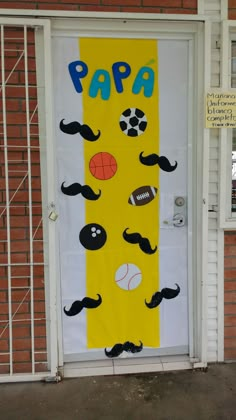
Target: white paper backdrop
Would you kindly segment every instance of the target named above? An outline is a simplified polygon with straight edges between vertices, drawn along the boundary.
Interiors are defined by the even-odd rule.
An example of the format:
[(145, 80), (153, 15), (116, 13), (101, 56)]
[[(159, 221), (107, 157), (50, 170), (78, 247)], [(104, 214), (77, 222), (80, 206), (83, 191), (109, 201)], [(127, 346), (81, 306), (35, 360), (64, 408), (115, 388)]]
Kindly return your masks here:
[[(178, 165), (175, 171), (170, 174), (160, 170), (160, 187), (161, 201), (160, 222), (174, 215), (174, 200), (175, 196), (187, 197), (187, 174), (188, 112), (188, 41), (158, 41), (159, 57), (159, 88), (160, 110), (160, 154), (168, 157), (172, 164), (177, 161)], [(161, 228), (159, 249), (160, 261), (160, 281), (161, 287), (174, 287), (174, 282), (180, 286), (181, 292), (177, 298), (172, 300), (163, 300), (160, 306), (161, 320), (161, 347), (182, 346), (188, 345), (188, 315), (187, 262), (187, 224), (183, 227), (175, 227), (168, 229)]]
[[(187, 286), (187, 226), (180, 228), (173, 227), (165, 228), (161, 222), (167, 218), (171, 219), (174, 214), (174, 197), (179, 196), (187, 197), (187, 166), (188, 100), (188, 43), (184, 41), (162, 41), (158, 41), (159, 63), (160, 119), (160, 154), (168, 157), (172, 164), (177, 160), (178, 168), (172, 173), (160, 171), (160, 242), (159, 246), (160, 264), (160, 288), (167, 287), (173, 288), (177, 282), (181, 289), (180, 295), (174, 300), (163, 300), (160, 306), (161, 322), (161, 348), (176, 346), (186, 346), (188, 342), (188, 309)], [(85, 183), (81, 177), (84, 171), (83, 152), (83, 142), (76, 136), (69, 136), (62, 133), (59, 129), (59, 121), (64, 118), (65, 122), (78, 121), (83, 122), (83, 114), (81, 96), (76, 93), (70, 78), (67, 66), (72, 61), (79, 59), (79, 46), (77, 37), (55, 37), (53, 41), (55, 125), (55, 131), (57, 147), (58, 179), (57, 187), (59, 208), (60, 254), (62, 307), (69, 307), (74, 300), (83, 298), (86, 294), (85, 256), (79, 241), (79, 233), (85, 222), (85, 217), (82, 196), (68, 197), (63, 195), (60, 190), (61, 183), (65, 181), (66, 186), (74, 182)], [(62, 313), (64, 350), (64, 354), (94, 352), (86, 348), (86, 311), (82, 311), (78, 317), (67, 317)], [(105, 357), (102, 351), (100, 357)]]

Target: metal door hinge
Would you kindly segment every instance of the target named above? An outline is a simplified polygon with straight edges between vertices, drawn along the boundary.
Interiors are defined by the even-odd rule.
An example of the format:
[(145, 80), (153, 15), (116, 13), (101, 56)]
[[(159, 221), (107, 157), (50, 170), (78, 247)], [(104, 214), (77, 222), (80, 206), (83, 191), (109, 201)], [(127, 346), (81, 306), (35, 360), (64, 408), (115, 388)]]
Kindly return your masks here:
[(57, 383), (61, 382), (62, 378), (60, 374), (55, 375), (57, 376), (49, 376), (44, 379), (44, 382), (49, 383)]

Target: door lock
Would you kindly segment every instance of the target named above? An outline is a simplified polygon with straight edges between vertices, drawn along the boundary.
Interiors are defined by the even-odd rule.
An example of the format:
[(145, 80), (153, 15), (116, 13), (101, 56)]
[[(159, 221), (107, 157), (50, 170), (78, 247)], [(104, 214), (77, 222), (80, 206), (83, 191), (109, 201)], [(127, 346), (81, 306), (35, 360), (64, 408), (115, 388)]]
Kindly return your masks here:
[(174, 210), (173, 215), (174, 213), (173, 221), (173, 225), (176, 227), (181, 227), (186, 226), (187, 222), (187, 197), (185, 196), (177, 196), (177, 194), (174, 198)]
[(175, 200), (175, 204), (177, 207), (181, 207), (184, 206), (185, 202), (185, 198), (183, 197), (176, 197)]
[(56, 219), (57, 221), (58, 215), (55, 211), (51, 211), (53, 212), (50, 212), (49, 216), (48, 216), (50, 220), (54, 221), (55, 223)]
[[(177, 195), (172, 198), (172, 203), (170, 203), (168, 208), (167, 209), (168, 213), (169, 213), (167, 218), (163, 220), (162, 221), (162, 227), (165, 228), (182, 227), (187, 225), (187, 197), (185, 196), (177, 196)], [(172, 208), (171, 209), (171, 204), (172, 204)]]

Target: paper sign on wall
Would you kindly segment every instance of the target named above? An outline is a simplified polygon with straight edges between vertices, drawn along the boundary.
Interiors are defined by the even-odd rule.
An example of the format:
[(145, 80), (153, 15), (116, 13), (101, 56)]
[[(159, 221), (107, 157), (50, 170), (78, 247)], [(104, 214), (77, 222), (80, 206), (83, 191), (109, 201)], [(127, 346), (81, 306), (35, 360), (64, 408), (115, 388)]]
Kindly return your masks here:
[(216, 92), (208, 92), (206, 95), (206, 128), (232, 128), (236, 127), (236, 93), (215, 91)]

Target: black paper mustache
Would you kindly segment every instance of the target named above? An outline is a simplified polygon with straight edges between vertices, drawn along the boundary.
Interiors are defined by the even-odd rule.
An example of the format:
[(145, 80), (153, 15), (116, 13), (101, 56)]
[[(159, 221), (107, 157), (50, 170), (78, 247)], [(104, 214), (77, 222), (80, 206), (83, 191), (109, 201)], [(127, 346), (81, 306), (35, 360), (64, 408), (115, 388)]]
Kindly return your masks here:
[(85, 198), (89, 200), (97, 200), (101, 195), (101, 191), (100, 189), (98, 194), (95, 193), (89, 185), (82, 185), (78, 183), (74, 183), (65, 188), (64, 183), (66, 182), (63, 182), (61, 186), (61, 191), (66, 195), (71, 196), (75, 196), (81, 193), (81, 195)]
[(145, 253), (148, 254), (153, 254), (156, 252), (157, 248), (157, 246), (153, 249), (152, 249), (149, 241), (147, 238), (143, 238), (139, 233), (134, 233), (128, 234), (127, 231), (130, 228), (126, 228), (123, 233), (123, 237), (128, 243), (135, 244), (139, 244), (140, 249)]
[(176, 297), (180, 292), (180, 288), (178, 284), (176, 284), (177, 288), (178, 289), (164, 288), (160, 291), (162, 292), (156, 292), (152, 297), (150, 302), (148, 303), (145, 299), (145, 303), (147, 307), (151, 309), (157, 307), (161, 302), (163, 298), (168, 299), (172, 299)]
[(128, 341), (124, 343), (125, 344), (119, 343), (115, 344), (110, 351), (107, 351), (107, 349), (104, 350), (107, 357), (111, 358), (114, 357), (118, 357), (124, 351), (134, 353), (141, 352), (143, 348), (143, 345), (141, 341), (139, 346), (137, 346), (131, 342)]
[(78, 300), (73, 302), (70, 309), (68, 310), (67, 311), (64, 306), (63, 310), (64, 308), (64, 313), (68, 316), (74, 316), (78, 314), (82, 311), (83, 308), (96, 308), (102, 303), (102, 299), (100, 295), (101, 294), (97, 294), (98, 298), (97, 300), (88, 297), (84, 297), (81, 301)]
[(177, 167), (178, 164), (176, 160), (175, 162), (176, 163), (172, 166), (166, 156), (158, 156), (158, 155), (154, 153), (149, 155), (145, 157), (143, 156), (143, 152), (141, 152), (139, 156), (139, 159), (141, 163), (147, 166), (153, 166), (157, 164), (159, 165), (160, 169), (161, 169), (166, 172), (170, 172), (174, 171)]
[(98, 130), (98, 134), (96, 136), (93, 132), (91, 128), (87, 125), (83, 124), (81, 125), (79, 122), (75, 121), (71, 122), (67, 124), (64, 124), (64, 120), (63, 118), (60, 122), (60, 128), (62, 132), (73, 135), (79, 133), (85, 140), (92, 141), (96, 141), (100, 136), (100, 130)]

